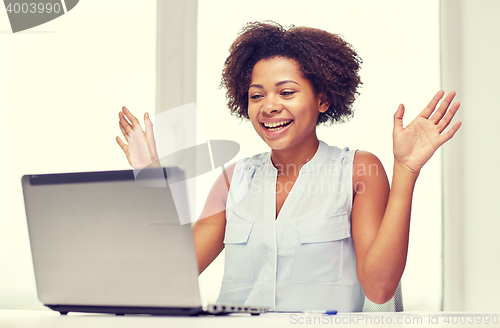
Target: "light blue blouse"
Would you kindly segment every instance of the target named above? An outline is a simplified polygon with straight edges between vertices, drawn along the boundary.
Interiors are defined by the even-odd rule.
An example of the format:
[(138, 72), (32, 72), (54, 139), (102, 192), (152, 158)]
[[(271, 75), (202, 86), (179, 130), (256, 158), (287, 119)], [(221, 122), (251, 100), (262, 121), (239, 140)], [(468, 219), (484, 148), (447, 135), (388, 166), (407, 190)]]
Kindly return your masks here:
[(332, 147), (321, 141), (313, 158), (300, 169), (298, 177), (280, 211), (276, 221), (276, 188), (291, 188), (286, 186), (276, 185), (277, 171), (270, 160), (270, 153), (263, 153), (237, 162), (232, 178), (226, 207), (225, 258), (225, 270), (218, 303), (270, 306), (272, 311), (334, 310), (343, 312), (362, 311), (365, 296), (357, 277), (355, 255), (351, 233), (352, 185), (354, 151)]

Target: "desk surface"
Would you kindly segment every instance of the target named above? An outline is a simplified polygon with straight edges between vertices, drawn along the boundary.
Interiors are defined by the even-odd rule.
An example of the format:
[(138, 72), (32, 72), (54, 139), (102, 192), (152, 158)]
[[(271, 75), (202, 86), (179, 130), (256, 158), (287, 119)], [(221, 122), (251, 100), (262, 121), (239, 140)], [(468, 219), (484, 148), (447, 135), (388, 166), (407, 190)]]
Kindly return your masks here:
[(337, 327), (347, 326), (366, 327), (377, 326), (382, 327), (393, 326), (444, 327), (500, 327), (500, 313), (453, 313), (437, 312), (431, 313), (415, 312), (393, 313), (343, 313), (331, 316), (314, 313), (307, 314), (297, 313), (270, 313), (258, 316), (240, 315), (221, 316), (187, 317), (144, 316), (134, 315), (119, 316), (109, 315), (74, 313), (64, 316), (52, 311), (0, 310), (0, 328), (7, 328), (101, 328), (118, 327), (122, 328), (135, 327), (159, 328), (172, 327), (199, 327), (208, 328), (212, 327), (223, 328), (228, 327), (249, 328), (313, 326)]

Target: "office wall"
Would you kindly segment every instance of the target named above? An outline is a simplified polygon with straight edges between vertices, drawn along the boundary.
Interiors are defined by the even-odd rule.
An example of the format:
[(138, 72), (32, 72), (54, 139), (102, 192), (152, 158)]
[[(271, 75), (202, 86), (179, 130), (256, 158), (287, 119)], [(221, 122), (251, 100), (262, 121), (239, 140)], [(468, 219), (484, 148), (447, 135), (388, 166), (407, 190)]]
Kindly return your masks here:
[[(363, 59), (361, 74), (363, 85), (360, 90), (361, 94), (354, 104), (355, 116), (349, 123), (319, 128), (319, 138), (332, 145), (371, 151), (380, 158), (391, 179), (392, 173), (392, 131), (393, 115), (400, 102), (406, 105), (405, 124), (409, 123), (427, 104), (439, 88), (439, 6), (437, 1), (373, 1), (369, 0), (343, 1), (297, 0), (284, 2), (263, 0), (249, 2), (222, 0), (198, 0), (198, 20), (197, 105), (206, 139), (229, 139), (237, 141), (241, 146), (240, 157), (246, 157), (269, 149), (254, 131), (251, 123), (240, 123), (239, 119), (231, 116), (226, 108), (224, 90), (218, 89), (223, 62), (228, 54), (227, 50), (241, 28), (249, 21), (272, 19), (282, 24), (308, 25), (340, 34), (353, 45)], [(405, 308), (409, 310), (439, 310), (441, 305), (441, 160), (439, 151), (422, 171), (415, 189), (408, 260), (402, 283)], [(205, 300), (216, 300), (222, 276), (223, 263), (220, 258), (199, 278)], [(207, 182), (204, 192), (201, 183), (197, 191), (206, 194), (211, 185)]]
[(500, 274), (500, 244), (497, 239), (500, 230), (500, 216), (495, 205), (500, 198), (498, 169), (500, 165), (500, 156), (497, 151), (497, 146), (500, 136), (498, 125), (500, 118), (500, 107), (496, 99), (496, 95), (500, 86), (500, 46), (498, 41), (500, 34), (500, 2), (495, 0), (441, 0), (442, 80), (443, 88), (454, 89), (460, 92), (459, 96), (462, 106), (459, 116), (464, 123), (456, 142), (445, 147), (443, 164), (445, 197), (444, 210), (444, 265), (444, 310), (489, 311), (498, 311), (500, 307), (498, 278)]
[(21, 176), (25, 174), (59, 172), (85, 171), (129, 168), (126, 158), (114, 139), (120, 132), (118, 125), (118, 111), (125, 105), (141, 117), (145, 111), (155, 112), (156, 76), (156, 1), (85, 0), (60, 18), (26, 31), (12, 34), (6, 12), (0, 9), (0, 109), (2, 120), (1, 136), (2, 144), (0, 165), (2, 176), (0, 187), (0, 308), (42, 308), (36, 296), (21, 187)]

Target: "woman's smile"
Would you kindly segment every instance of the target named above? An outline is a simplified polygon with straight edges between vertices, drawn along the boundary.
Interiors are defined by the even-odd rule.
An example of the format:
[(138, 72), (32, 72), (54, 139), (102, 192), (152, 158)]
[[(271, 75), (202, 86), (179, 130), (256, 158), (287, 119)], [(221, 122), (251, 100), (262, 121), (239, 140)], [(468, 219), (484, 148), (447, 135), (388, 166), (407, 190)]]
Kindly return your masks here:
[(283, 132), (288, 129), (288, 128), (293, 122), (293, 120), (283, 120), (276, 122), (272, 123), (264, 122), (262, 124), (266, 130), (266, 134), (270, 137), (279, 135)]

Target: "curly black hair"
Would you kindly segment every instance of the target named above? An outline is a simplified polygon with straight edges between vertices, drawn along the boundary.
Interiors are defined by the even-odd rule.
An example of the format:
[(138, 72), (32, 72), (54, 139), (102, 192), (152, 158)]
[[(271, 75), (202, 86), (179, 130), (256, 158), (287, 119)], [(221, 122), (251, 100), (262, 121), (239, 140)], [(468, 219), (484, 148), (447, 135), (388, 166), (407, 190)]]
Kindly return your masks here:
[(330, 105), (327, 111), (319, 114), (317, 124), (344, 122), (353, 116), (352, 105), (358, 94), (357, 87), (362, 84), (358, 72), (362, 61), (351, 45), (343, 40), (340, 36), (318, 29), (307, 27), (298, 27), (292, 26), (285, 28), (279, 24), (271, 21), (264, 22), (249, 22), (241, 31), (229, 49), (230, 55), (225, 60), (220, 87), (227, 89), (226, 96), (231, 113), (243, 119), (249, 119), (248, 112), (248, 93), (253, 67), (258, 61), (275, 57), (283, 57), (292, 59), (298, 62), (304, 75), (310, 82), (316, 94), (321, 94)]

